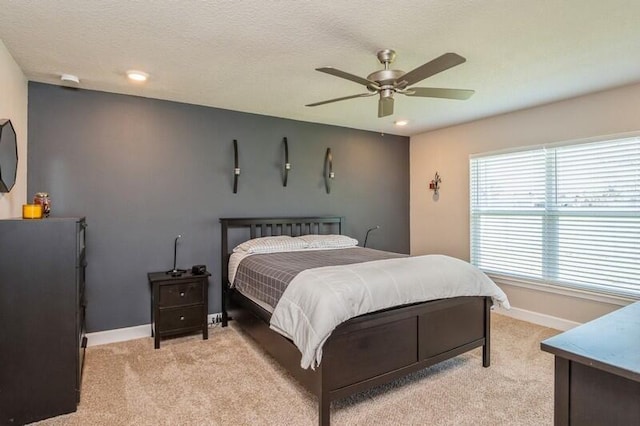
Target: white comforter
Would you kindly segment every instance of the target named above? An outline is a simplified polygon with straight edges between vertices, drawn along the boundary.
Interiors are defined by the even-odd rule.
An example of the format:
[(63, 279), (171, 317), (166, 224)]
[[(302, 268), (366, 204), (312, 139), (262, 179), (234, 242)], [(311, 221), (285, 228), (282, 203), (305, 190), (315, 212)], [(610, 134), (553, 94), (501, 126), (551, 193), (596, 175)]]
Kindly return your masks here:
[(360, 315), (395, 306), (431, 300), (461, 296), (491, 296), (495, 302), (509, 310), (509, 303), (505, 294), (493, 281), (477, 268), (464, 261), (443, 255), (422, 256), (374, 261), (340, 266), (330, 266), (305, 270), (295, 277), (284, 292), (273, 313), (270, 324), (271, 328), (292, 340), (302, 353), (301, 368), (318, 366), (322, 358), (322, 346), (336, 327), (343, 322)]

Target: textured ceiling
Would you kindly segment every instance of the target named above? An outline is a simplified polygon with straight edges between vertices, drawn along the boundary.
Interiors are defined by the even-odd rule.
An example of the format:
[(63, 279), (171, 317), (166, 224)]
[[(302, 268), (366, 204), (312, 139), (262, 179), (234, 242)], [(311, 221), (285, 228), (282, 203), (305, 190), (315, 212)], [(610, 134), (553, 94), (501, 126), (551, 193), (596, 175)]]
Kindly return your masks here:
[[(63, 0), (18, 1), (0, 0), (0, 37), (30, 80), (58, 84), (60, 73), (76, 74), (81, 80), (80, 87), (164, 99), (287, 118), (406, 135), (640, 81), (640, 0), (484, 0), (411, 0), (391, 2), (371, 0), (275, 1), (253, 0), (221, 1), (195, 1)], [(380, 67), (374, 53), (381, 48), (393, 48), (399, 53), (393, 67), (408, 71), (446, 52), (455, 52), (467, 58), (467, 62), (424, 81), (417, 86), (475, 89), (477, 93), (468, 101), (416, 98), (396, 95), (396, 114), (379, 120), (376, 97), (362, 98), (310, 108), (304, 104), (363, 92), (360, 85), (313, 70), (321, 66), (333, 66), (364, 77)], [(146, 85), (133, 85), (123, 76), (127, 69), (141, 69), (152, 75)], [(394, 127), (393, 121), (407, 118), (411, 123), (404, 128)]]

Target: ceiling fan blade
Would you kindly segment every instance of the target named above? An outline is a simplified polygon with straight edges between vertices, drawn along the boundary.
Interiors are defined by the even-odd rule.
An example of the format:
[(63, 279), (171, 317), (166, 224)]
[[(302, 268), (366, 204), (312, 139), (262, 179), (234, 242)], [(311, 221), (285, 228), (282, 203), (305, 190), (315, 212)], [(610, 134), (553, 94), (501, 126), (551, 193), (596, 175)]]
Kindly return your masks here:
[(322, 67), (320, 68), (316, 68), (316, 70), (322, 72), (341, 78), (366, 86), (372, 86), (377, 88), (379, 86), (374, 82), (366, 79), (362, 77), (357, 76), (335, 68), (329, 67)]
[(474, 90), (459, 89), (437, 88), (430, 88), (415, 87), (407, 89), (408, 93), (403, 93), (407, 96), (426, 97), (442, 98), (464, 100), (468, 99), (475, 93)]
[(372, 96), (378, 94), (376, 93), (365, 93), (361, 94), (353, 95), (339, 98), (308, 104), (304, 106), (311, 107), (312, 107), (326, 104), (345, 100), (361, 97), (367, 97)]
[(394, 108), (394, 98), (390, 97), (381, 97), (378, 104), (378, 117), (380, 118), (388, 116), (393, 114)]
[(420, 81), (457, 65), (464, 63), (467, 59), (455, 53), (445, 53), (439, 57), (405, 74), (397, 80), (397, 87), (401, 89), (414, 84)]

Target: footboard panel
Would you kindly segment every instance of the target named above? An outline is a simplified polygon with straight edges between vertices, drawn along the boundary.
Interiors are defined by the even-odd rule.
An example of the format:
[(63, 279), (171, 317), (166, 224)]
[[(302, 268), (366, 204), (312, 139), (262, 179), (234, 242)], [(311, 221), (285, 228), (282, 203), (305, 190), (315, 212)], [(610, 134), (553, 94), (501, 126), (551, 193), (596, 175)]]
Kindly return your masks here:
[(428, 359), (467, 344), (484, 338), (484, 316), (485, 302), (483, 298), (461, 298), (456, 300), (458, 304), (451, 306), (442, 306), (438, 309), (420, 315), (418, 324), (419, 356), (420, 360)]
[(418, 343), (416, 338), (418, 330), (418, 323), (415, 316), (359, 330), (355, 333), (339, 334), (327, 341), (323, 350), (324, 354), (322, 362), (332, 374), (326, 376), (324, 384), (330, 389), (335, 389), (360, 382), (385, 372), (392, 371), (412, 364), (417, 361)]

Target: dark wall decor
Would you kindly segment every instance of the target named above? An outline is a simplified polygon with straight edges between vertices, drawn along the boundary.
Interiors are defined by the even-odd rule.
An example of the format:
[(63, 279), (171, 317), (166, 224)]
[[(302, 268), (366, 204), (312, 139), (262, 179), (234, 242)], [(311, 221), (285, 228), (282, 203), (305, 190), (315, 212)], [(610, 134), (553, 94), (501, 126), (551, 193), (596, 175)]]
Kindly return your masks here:
[[(179, 266), (188, 269), (193, 265), (205, 265), (212, 274), (209, 291), (209, 311), (220, 312), (220, 277), (220, 217), (309, 216), (338, 215), (346, 218), (343, 232), (363, 242), (368, 228), (378, 223), (375, 248), (405, 253), (409, 252), (409, 139), (404, 137), (257, 115), (166, 101), (79, 89), (71, 91), (55, 86), (31, 82), (29, 88), (28, 194), (46, 190), (55, 201), (54, 216), (86, 216), (92, 231), (86, 247), (92, 258), (87, 269), (88, 330), (92, 332), (149, 323), (150, 311), (147, 272), (169, 270), (172, 264), (174, 236), (181, 234)], [(339, 160), (341, 184), (334, 187), (328, 197), (319, 167), (328, 145)], [(243, 191), (236, 194), (229, 191), (234, 176), (228, 171), (234, 139), (242, 142)], [(282, 187), (282, 135), (296, 143), (295, 159), (296, 177)]]
[(0, 193), (9, 193), (15, 184), (17, 173), (18, 158), (17, 143), (17, 137), (13, 126), (10, 120), (6, 119), (0, 119)]
[(237, 140), (233, 139), (234, 159), (234, 172), (233, 193), (237, 193), (238, 185), (238, 181), (240, 173), (239, 163), (238, 146)]
[(287, 186), (289, 169), (290, 170), (291, 168), (291, 164), (289, 161), (289, 150), (288, 141), (286, 137), (283, 138), (284, 152), (283, 174), (283, 186), (285, 187)]
[(323, 174), (324, 176), (325, 190), (328, 195), (331, 191), (331, 181), (335, 178), (335, 174), (333, 171), (333, 158), (331, 148), (327, 148), (325, 155), (324, 168)]

